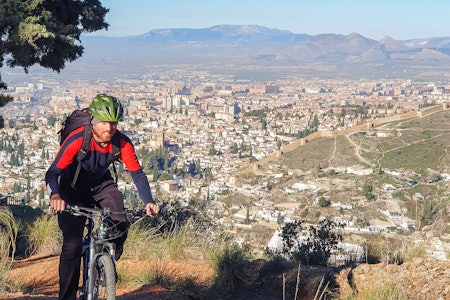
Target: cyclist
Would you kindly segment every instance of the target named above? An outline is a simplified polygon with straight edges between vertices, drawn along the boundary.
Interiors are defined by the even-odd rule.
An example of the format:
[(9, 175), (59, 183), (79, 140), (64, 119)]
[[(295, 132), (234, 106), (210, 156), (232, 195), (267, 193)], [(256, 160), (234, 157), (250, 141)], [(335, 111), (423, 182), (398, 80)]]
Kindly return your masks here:
[[(68, 299), (75, 300), (79, 281), (80, 273), (82, 238), (85, 222), (85, 217), (74, 216), (65, 211), (66, 204), (90, 207), (94, 206), (107, 207), (114, 211), (120, 211), (124, 209), (123, 196), (109, 170), (109, 166), (116, 158), (112, 152), (112, 140), (114, 136), (120, 140), (120, 153), (119, 158), (129, 172), (141, 199), (144, 203), (147, 215), (156, 215), (159, 211), (159, 207), (153, 199), (149, 183), (136, 156), (134, 147), (130, 139), (123, 133), (117, 129), (118, 122), (123, 119), (123, 106), (117, 98), (106, 94), (99, 94), (93, 100), (89, 107), (92, 118), (92, 135), (87, 155), (81, 162), (81, 168), (74, 187), (72, 182), (77, 164), (76, 155), (81, 148), (84, 128), (77, 129), (70, 133), (61, 146), (46, 174), (45, 179), (50, 198), (50, 208), (58, 212), (58, 223), (63, 235), (63, 242), (59, 266), (59, 299)], [(114, 215), (110, 218), (117, 223), (118, 230), (123, 232), (122, 236), (114, 241), (116, 245), (116, 259), (120, 259), (123, 249), (123, 245), (127, 236), (126, 232), (128, 225), (124, 215)]]

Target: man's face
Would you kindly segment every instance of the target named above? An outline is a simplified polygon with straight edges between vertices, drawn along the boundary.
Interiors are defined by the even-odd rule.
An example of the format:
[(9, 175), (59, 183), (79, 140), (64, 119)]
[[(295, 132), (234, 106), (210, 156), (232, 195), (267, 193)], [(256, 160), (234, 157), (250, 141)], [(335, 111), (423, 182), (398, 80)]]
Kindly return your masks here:
[(94, 135), (97, 139), (97, 142), (106, 143), (110, 142), (117, 129), (117, 122), (111, 122), (101, 121), (93, 126), (93, 129)]

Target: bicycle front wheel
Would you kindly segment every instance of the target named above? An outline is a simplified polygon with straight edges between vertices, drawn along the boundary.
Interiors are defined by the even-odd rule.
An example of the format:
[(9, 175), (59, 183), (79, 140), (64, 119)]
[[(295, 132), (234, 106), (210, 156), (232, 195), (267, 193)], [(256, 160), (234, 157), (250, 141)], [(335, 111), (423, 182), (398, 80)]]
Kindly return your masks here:
[(95, 264), (94, 285), (94, 299), (109, 300), (114, 300), (116, 292), (116, 272), (114, 263), (110, 255), (104, 254), (98, 257)]

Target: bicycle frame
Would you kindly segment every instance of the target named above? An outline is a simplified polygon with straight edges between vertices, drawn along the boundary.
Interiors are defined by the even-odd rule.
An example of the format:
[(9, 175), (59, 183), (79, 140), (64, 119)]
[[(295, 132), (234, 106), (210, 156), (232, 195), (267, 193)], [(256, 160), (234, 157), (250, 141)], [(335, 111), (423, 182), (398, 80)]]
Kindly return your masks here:
[[(132, 212), (134, 216), (142, 216), (142, 212), (136, 211), (132, 211), (114, 212), (106, 208), (91, 208), (72, 206), (67, 205), (66, 211), (74, 215), (86, 217), (88, 221), (86, 225), (87, 231), (83, 237), (82, 248), (82, 256), (83, 260), (82, 273), (82, 286), (79, 288), (80, 292), (80, 299), (84, 299), (91, 300), (98, 299), (99, 276), (98, 271), (99, 263), (104, 268), (110, 270), (103, 270), (108, 276), (105, 281), (107, 293), (114, 294), (107, 297), (107, 299), (114, 299), (115, 295), (116, 274), (115, 265), (115, 244), (109, 240), (119, 236), (110, 236), (107, 231), (113, 227), (105, 224), (105, 220), (110, 216), (114, 214), (123, 214), (128, 215)], [(111, 281), (111, 276), (114, 276), (114, 282)], [(103, 258), (103, 256), (108, 256), (108, 258)]]
[[(95, 223), (92, 218), (89, 217), (87, 227), (88, 231), (83, 240), (84, 244), (86, 244), (82, 250), (85, 254), (85, 262), (83, 268), (83, 284), (81, 289), (87, 291), (87, 299), (89, 300), (94, 299), (95, 285), (94, 286), (95, 276), (94, 271), (96, 262), (99, 256), (105, 254), (103, 253), (108, 253), (111, 257), (113, 263), (114, 265), (115, 248), (115, 244), (111, 242), (108, 242), (103, 239), (101, 240), (97, 240), (94, 232), (93, 231)], [(101, 216), (99, 216), (97, 221), (101, 228), (102, 224), (103, 225)], [(99, 232), (97, 237), (101, 237)], [(99, 229), (100, 233), (101, 231), (100, 227)]]

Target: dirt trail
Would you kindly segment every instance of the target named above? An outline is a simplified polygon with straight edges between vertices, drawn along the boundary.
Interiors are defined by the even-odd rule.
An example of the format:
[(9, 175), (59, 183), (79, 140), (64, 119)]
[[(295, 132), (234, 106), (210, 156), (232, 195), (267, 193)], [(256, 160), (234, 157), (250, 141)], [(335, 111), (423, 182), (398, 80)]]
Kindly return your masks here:
[(346, 135), (346, 137), (350, 143), (354, 146), (354, 153), (356, 157), (357, 157), (359, 161), (368, 165), (372, 167), (376, 167), (372, 162), (368, 160), (363, 157), (362, 157), (360, 153), (361, 149), (360, 145), (355, 143), (351, 138), (350, 135)]
[[(21, 290), (21, 292), (10, 293), (0, 292), (0, 299), (5, 299), (25, 300), (29, 299), (38, 300), (50, 300), (58, 298), (58, 272), (59, 256), (35, 256), (27, 259), (16, 261), (9, 273), (11, 280), (17, 289)], [(134, 283), (130, 283), (125, 286), (119, 282), (116, 300), (136, 300), (140, 299), (157, 300), (180, 299), (180, 295), (175, 291), (169, 290), (157, 285), (149, 286), (144, 286)], [(203, 264), (169, 262), (158, 268), (165, 268), (159, 271), (164, 273), (177, 279), (188, 278), (193, 278), (201, 283), (211, 279), (212, 272), (207, 265)], [(123, 270), (128, 274), (136, 274), (143, 269), (150, 267), (149, 264), (138, 259), (122, 259), (117, 264), (118, 270)]]

